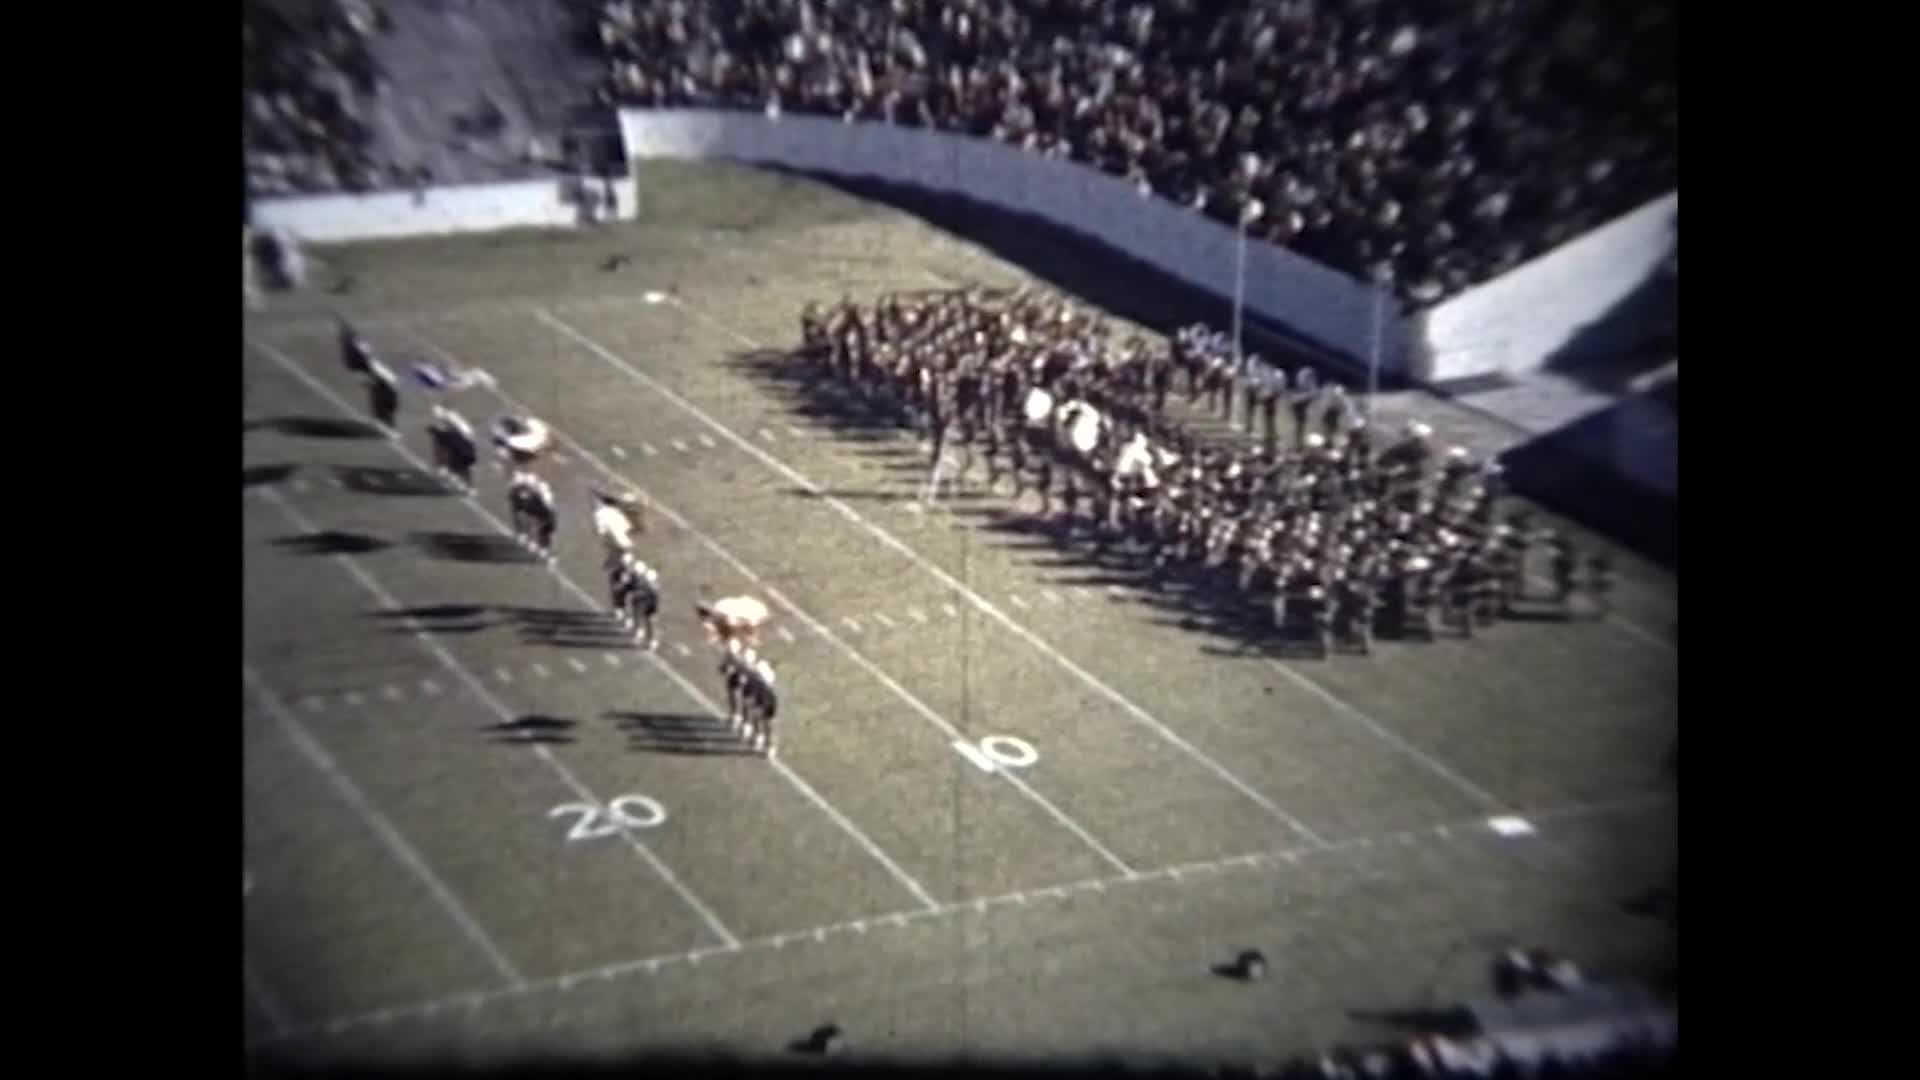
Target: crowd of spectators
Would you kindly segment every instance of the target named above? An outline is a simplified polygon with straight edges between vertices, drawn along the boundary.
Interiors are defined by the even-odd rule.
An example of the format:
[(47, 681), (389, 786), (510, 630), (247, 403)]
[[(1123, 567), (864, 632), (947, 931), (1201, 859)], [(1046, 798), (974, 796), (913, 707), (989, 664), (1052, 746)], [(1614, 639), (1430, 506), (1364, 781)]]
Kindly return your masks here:
[(371, 135), (361, 103), (376, 93), (380, 77), (369, 42), (390, 25), (382, 8), (368, 0), (248, 0), (243, 12), (243, 149), (248, 193), (261, 196), (340, 190), (369, 190), (383, 185), (383, 172), (370, 150)]
[(607, 104), (730, 108), (821, 114), (962, 132), (1082, 161), (1230, 223), (1257, 203), (1253, 234), (1345, 272), (1389, 286), (1414, 307), (1428, 305), (1487, 279), (1677, 186), (1677, 80), (1674, 6), (1664, 0), (970, 0), (598, 0), (588, 6), (609, 67), (598, 97)]

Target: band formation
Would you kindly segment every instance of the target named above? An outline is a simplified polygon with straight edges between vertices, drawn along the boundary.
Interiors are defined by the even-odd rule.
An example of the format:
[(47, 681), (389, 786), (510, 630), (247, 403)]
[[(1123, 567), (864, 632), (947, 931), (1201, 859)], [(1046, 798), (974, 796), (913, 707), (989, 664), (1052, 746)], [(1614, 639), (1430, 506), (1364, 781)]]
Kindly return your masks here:
[[(1084, 539), (1098, 557), (1132, 563), (1159, 585), (1178, 577), (1225, 592), (1245, 612), (1259, 612), (1267, 635), (1326, 657), (1340, 649), (1369, 654), (1377, 636), (1429, 642), (1448, 632), (1462, 636), (1517, 613), (1604, 617), (1615, 578), (1606, 552), (1579, 552), (1570, 538), (1504, 506), (1502, 467), (1457, 447), (1442, 450), (1422, 422), (1382, 439), (1363, 406), (1304, 366), (1290, 377), (1253, 354), (1238, 357), (1226, 336), (1196, 324), (1161, 347), (1135, 335), (1115, 343), (1105, 319), (1047, 292), (971, 289), (889, 294), (874, 303), (809, 304), (800, 317), (801, 346), (789, 359), (809, 382), (832, 382), (871, 412), (917, 431), (932, 452), (924, 498), (966, 485), (981, 465), (987, 492), (1038, 493), (1038, 517), (1063, 545)], [(777, 673), (759, 649), (771, 612), (759, 598), (740, 594), (694, 605), (718, 652), (733, 732), (755, 750), (773, 755)], [(609, 607), (646, 648), (656, 649), (661, 576), (635, 552), (646, 521), (639, 496), (591, 487), (589, 525), (602, 545)], [(521, 544), (550, 565), (559, 517), (557, 494), (538, 470), (553, 433), (536, 417), (507, 414), (493, 419), (486, 433), (504, 472), (513, 531)], [(444, 397), (492, 381), (484, 372), (415, 364), (416, 383), (444, 396), (431, 407), (427, 426), (438, 472), (469, 495), (480, 456), (474, 428)], [(402, 382), (344, 320), (339, 341), (344, 366), (364, 380), (373, 417), (395, 431)], [(1213, 446), (1172, 414), (1180, 398), (1195, 416), (1240, 417), (1259, 436), (1250, 446)]]
[[(1389, 442), (1338, 383), (1323, 384), (1304, 366), (1291, 378), (1253, 354), (1238, 357), (1226, 335), (1192, 325), (1158, 348), (1137, 335), (1115, 343), (1104, 319), (1055, 294), (971, 289), (889, 294), (873, 304), (810, 305), (801, 316), (801, 363), (919, 430), (933, 449), (927, 496), (964, 482), (982, 458), (990, 493), (1010, 481), (1015, 499), (1036, 490), (1040, 517), (1064, 544), (1083, 538), (1102, 556), (1145, 562), (1157, 583), (1182, 574), (1266, 609), (1270, 632), (1329, 654), (1339, 647), (1369, 653), (1376, 634), (1431, 641), (1446, 628), (1460, 635), (1531, 608), (1561, 615), (1605, 615), (1615, 576), (1606, 552), (1579, 553), (1571, 539), (1518, 512), (1503, 512), (1504, 476), (1497, 461), (1476, 461), (1464, 447), (1439, 448), (1428, 425), (1413, 422)], [(1236, 404), (1258, 444), (1244, 448), (1210, 446), (1168, 410), (1176, 389), (1193, 410), (1232, 420)], [(1540, 560), (1546, 561), (1545, 592), (1532, 586)]]

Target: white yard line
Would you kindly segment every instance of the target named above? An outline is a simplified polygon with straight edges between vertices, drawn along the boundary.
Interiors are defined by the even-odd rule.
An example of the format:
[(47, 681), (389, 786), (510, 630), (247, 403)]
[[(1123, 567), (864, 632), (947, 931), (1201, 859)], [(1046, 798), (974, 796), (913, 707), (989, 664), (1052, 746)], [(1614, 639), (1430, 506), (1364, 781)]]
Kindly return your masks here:
[[(243, 681), (277, 723), (291, 744), (328, 780), (346, 804), (354, 810), (395, 857), (423, 883), (447, 913), (504, 979), (516, 987), (526, 982), (497, 945), (401, 833), (379, 812), (251, 667), (242, 665)], [(269, 496), (295, 523), (313, 531), (277, 494)]]
[[(579, 985), (641, 973), (658, 974), (661, 969), (683, 964), (695, 965), (707, 957), (771, 949), (775, 951), (808, 939), (821, 944), (840, 934), (861, 934), (880, 927), (903, 929), (911, 923), (1032, 906), (1035, 900), (1060, 901), (1077, 894), (1103, 894), (1111, 889), (1160, 882), (1185, 885), (1192, 879), (1207, 879), (1234, 870), (1279, 870), (1298, 866), (1303, 858), (1361, 850), (1398, 840), (1415, 843), (1489, 830), (1485, 819), (1474, 818), (1403, 830), (1381, 836), (1368, 836), (1335, 843), (1249, 853), (1121, 875), (1088, 878), (980, 898), (957, 900), (926, 909), (877, 914), (816, 927), (773, 934), (743, 942), (738, 949), (707, 948), (641, 958), (537, 980), (513, 989), (445, 997), (293, 1029), (251, 1042), (254, 1047), (317, 1034), (338, 1034), (351, 1029), (431, 1016), (463, 1004), (475, 1007), (539, 993), (570, 990)], [(1649, 794), (1543, 810), (1532, 815), (1535, 821), (1569, 820), (1625, 813), (1672, 801), (1671, 795)]]
[[(967, 585), (794, 469), (736, 433), (698, 407), (575, 328), (542, 309), (535, 308), (535, 317), (704, 424), (713, 432), (799, 486), (886, 547), (904, 557), (1112, 703), (1138, 722), (1303, 836), (1317, 843), (1324, 840), (1297, 818), (1118, 691), (1084, 669)], [(711, 324), (754, 348), (764, 347), (717, 324)], [(675, 305), (710, 324), (710, 318), (682, 304)]]
[[(906, 689), (864, 655), (833, 633), (831, 629), (799, 607), (720, 544), (626, 475), (619, 473), (556, 426), (550, 427), (555, 440), (573, 448), (583, 460), (599, 469), (603, 474), (630, 487), (667, 520), (765, 591), (767, 595), (836, 647), (952, 740), (966, 741), (966, 736), (954, 725)], [(1110, 865), (1125, 873), (1132, 869), (1100, 841), (1011, 770), (1001, 769), (995, 773), (1073, 833)], [(497, 385), (490, 392), (514, 408), (520, 404)], [(925, 895), (916, 883), (913, 887), (917, 895)], [(776, 767), (786, 768), (776, 760)]]
[[(616, 829), (638, 856), (658, 874), (728, 947), (737, 947), (738, 940), (701, 899), (692, 893), (631, 829), (614, 819)], [(410, 617), (406, 620), (416, 641), (476, 694), (503, 722), (512, 723), (516, 715), (493, 695), (484, 682), (444, 649), (418, 621)], [(270, 347), (257, 344), (253, 346), (349, 418), (356, 414), (350, 405), (290, 359)], [(533, 744), (529, 751), (550, 767), (581, 799), (598, 808), (607, 805), (542, 745)], [(406, 607), (394, 598), (349, 555), (332, 555), (368, 591), (394, 612)], [(309, 532), (318, 531), (280, 498), (272, 499), (292, 520)], [(387, 441), (387, 445), (423, 470), (426, 464), (400, 441)], [(512, 531), (467, 496), (461, 500), (490, 519), (499, 531), (508, 536)]]
[[(775, 758), (769, 761), (775, 771), (888, 871), (913, 896), (929, 908), (938, 904), (923, 886), (837, 808), (833, 806), (787, 764)], [(729, 714), (663, 659), (650, 652), (643, 655), (687, 695), (716, 718), (724, 718)], [(350, 407), (288, 359), (268, 354), (350, 416)], [(598, 611), (598, 601), (554, 565), (548, 567), (550, 573), (591, 610)], [(502, 535), (512, 535), (512, 530), (478, 502), (477, 498), (469, 494), (460, 500)], [(574, 448), (579, 455), (610, 477), (618, 476), (595, 454), (554, 428), (555, 436)], [(393, 448), (414, 462), (420, 460), (402, 443), (392, 443)], [(713, 922), (729, 945), (738, 943), (714, 918)], [(522, 406), (497, 390), (496, 395), (518, 408)], [(546, 759), (552, 760), (543, 746), (533, 748)], [(661, 507), (671, 520), (680, 520), (671, 510)], [(447, 358), (444, 350), (431, 346)]]
[(1266, 663), (1296, 685), (1358, 723), (1377, 737), (1423, 765), (1431, 772), (1489, 809), (1508, 809), (1508, 804), (1467, 779), (1442, 762), (1306, 676), (1272, 657), (1263, 657)]

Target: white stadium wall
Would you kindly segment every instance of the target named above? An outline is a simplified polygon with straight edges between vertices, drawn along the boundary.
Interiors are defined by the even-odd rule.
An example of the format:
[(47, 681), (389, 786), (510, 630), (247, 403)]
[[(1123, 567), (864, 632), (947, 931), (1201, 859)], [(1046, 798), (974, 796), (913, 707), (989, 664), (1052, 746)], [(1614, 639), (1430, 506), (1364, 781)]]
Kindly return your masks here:
[(1415, 366), (1426, 380), (1440, 382), (1496, 374), (1538, 370), (1556, 352), (1644, 284), (1675, 250), (1677, 223), (1677, 192), (1670, 193), (1414, 318), (1409, 332), (1420, 342)]
[[(573, 228), (582, 223), (581, 210), (568, 196), (569, 179), (558, 177), (539, 180), (427, 188), (421, 191), (388, 191), (365, 194), (335, 194), (259, 199), (251, 205), (252, 227), (257, 231), (285, 229), (307, 243), (329, 243), (491, 231), (518, 228)], [(630, 220), (636, 211), (631, 178), (615, 178), (612, 185), (619, 219)], [(606, 189), (597, 180), (589, 185), (598, 194)]]
[[(628, 159), (722, 159), (853, 178), (870, 178), (965, 196), (1012, 211), (1028, 213), (1098, 240), (1205, 291), (1230, 298), (1234, 289), (1235, 230), (1162, 198), (1142, 196), (1130, 183), (1082, 165), (977, 138), (872, 122), (714, 110), (629, 108), (618, 111)], [(1428, 384), (1485, 374), (1535, 371), (1563, 344), (1638, 288), (1672, 252), (1678, 193), (1673, 193), (1410, 320), (1385, 309), (1376, 328), (1376, 291), (1369, 285), (1262, 241), (1247, 244), (1245, 275), (1247, 309), (1349, 363), (1365, 363), (1378, 333), (1382, 368)], [(1677, 491), (1677, 420), (1657, 402), (1623, 402), (1612, 430), (1611, 466), (1644, 487), (1671, 494)]]
[[(831, 118), (701, 110), (622, 109), (620, 122), (629, 158), (725, 159), (854, 178), (869, 178), (959, 194), (1012, 211), (1028, 213), (1103, 242), (1192, 285), (1227, 298), (1234, 293), (1236, 230), (1160, 198), (1143, 196), (1130, 183), (1085, 166), (1006, 146), (996, 141), (871, 122), (846, 122)], [(1270, 244), (1249, 241), (1245, 266), (1246, 308), (1330, 352), (1363, 364), (1374, 342), (1375, 292), (1370, 286)], [(1384, 370), (1402, 370), (1403, 338), (1391, 309), (1382, 316), (1381, 363)]]

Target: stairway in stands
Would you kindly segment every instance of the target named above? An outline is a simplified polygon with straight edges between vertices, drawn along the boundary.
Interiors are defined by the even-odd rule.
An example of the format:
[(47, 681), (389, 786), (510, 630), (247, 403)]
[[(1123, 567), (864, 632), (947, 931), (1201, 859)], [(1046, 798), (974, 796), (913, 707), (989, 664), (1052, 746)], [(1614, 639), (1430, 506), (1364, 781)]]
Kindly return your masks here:
[[(375, 38), (374, 52), (386, 78), (379, 100), (368, 103), (378, 158), (400, 169), (430, 169), (430, 184), (469, 184), (557, 175), (554, 169), (525, 161), (530, 139), (538, 138), (548, 159), (558, 158), (562, 131), (592, 125), (610, 129), (613, 121), (583, 108), (600, 65), (579, 46), (573, 5), (545, 0), (411, 0), (387, 5), (393, 28)], [(493, 102), (500, 120), (496, 131), (483, 135), (460, 132), (462, 118), (475, 116), (483, 100)], [(396, 176), (382, 186), (413, 186)]]

